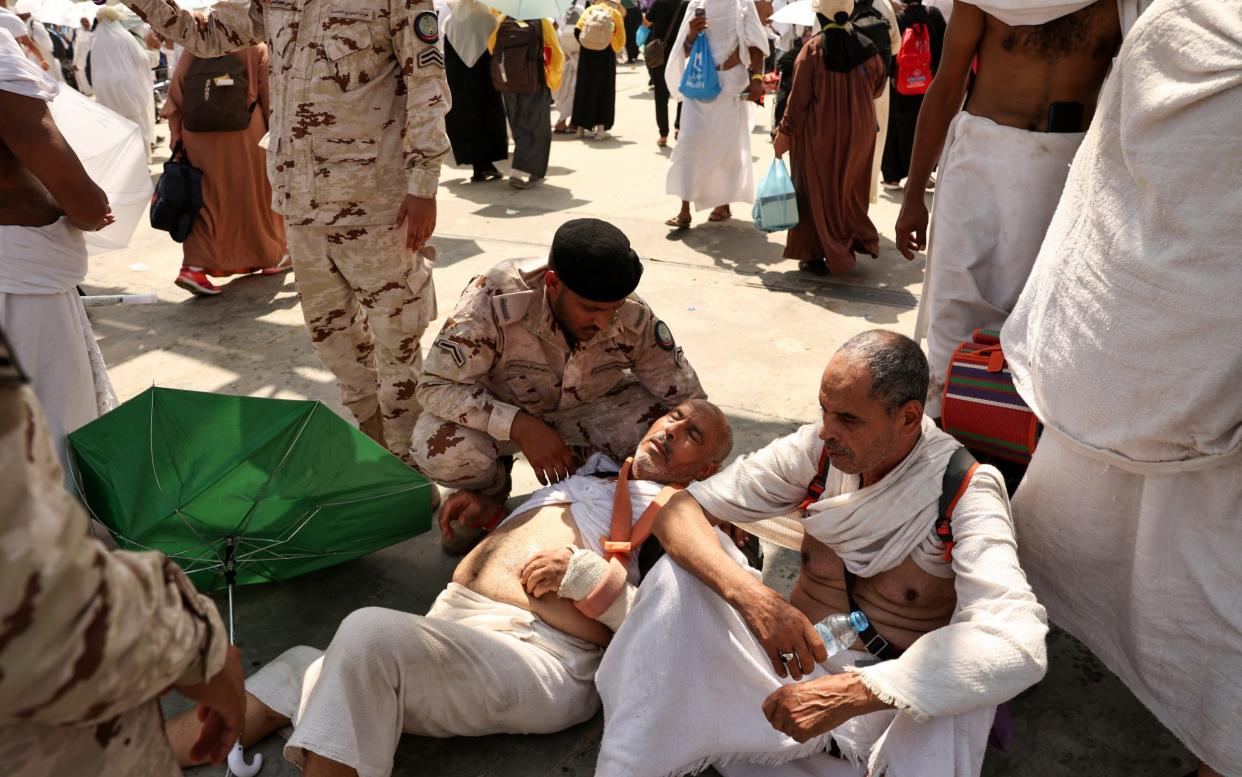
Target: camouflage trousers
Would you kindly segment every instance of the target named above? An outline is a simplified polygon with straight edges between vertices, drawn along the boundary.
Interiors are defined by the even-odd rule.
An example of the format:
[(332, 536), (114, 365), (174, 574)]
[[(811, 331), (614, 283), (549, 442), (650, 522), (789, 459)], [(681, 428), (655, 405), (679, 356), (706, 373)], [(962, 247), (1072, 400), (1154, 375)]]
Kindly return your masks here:
[[(509, 489), (508, 467), (501, 459), (520, 452), (514, 441), (499, 441), (484, 432), (470, 428), (424, 413), (415, 425), (411, 454), (415, 465), (428, 477), (443, 486), (475, 491), (501, 499), (507, 498)], [(667, 412), (667, 406), (637, 382), (625, 382), (597, 401), (564, 411), (554, 411), (540, 418), (559, 432), (580, 464), (593, 453), (602, 452), (620, 460), (633, 453), (638, 443), (654, 422)]]
[(391, 452), (408, 461), (411, 433), (422, 408), (414, 397), (422, 366), (421, 335), (437, 313), (429, 256), (405, 248), (405, 230), (390, 229), (389, 225), (299, 226), (286, 222), (289, 251), (293, 262), (301, 305), (311, 341), (322, 363), (338, 378), (342, 401), (360, 423), (380, 412), (385, 443)]

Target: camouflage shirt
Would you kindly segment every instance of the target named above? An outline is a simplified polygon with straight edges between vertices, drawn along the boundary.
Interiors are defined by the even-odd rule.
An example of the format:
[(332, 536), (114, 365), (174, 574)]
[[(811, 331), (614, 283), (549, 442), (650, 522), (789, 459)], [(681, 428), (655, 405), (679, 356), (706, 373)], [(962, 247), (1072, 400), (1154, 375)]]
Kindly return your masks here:
[(521, 409), (541, 419), (557, 411), (574, 409), (598, 401), (625, 382), (635, 380), (670, 407), (690, 398), (706, 397), (697, 376), (665, 324), (657, 319), (648, 304), (633, 295), (622, 305), (608, 329), (571, 349), (552, 313), (545, 289), (546, 260), (506, 261), (470, 282), (427, 355), (416, 395), (424, 409), (441, 418), (485, 432), (497, 440), (508, 440), (513, 419)]
[(7, 777), (180, 775), (163, 729), (157, 697), (171, 685), (201, 683), (223, 667), (228, 638), (213, 602), (196, 592), (180, 569), (159, 553), (111, 552), (89, 534), (87, 515), (63, 486), (62, 475), (34, 396), (16, 370), (0, 332), (0, 761)]
[(179, 42), (196, 55), (210, 57), (265, 41), (269, 48), (270, 133), (267, 158), (274, 210), (300, 225), (391, 224), (405, 195), (435, 196), (441, 163), (449, 148), (444, 122), (450, 103), (437, 22), (431, 0), (224, 0), (206, 10), (205, 24), (169, 0), (125, 0), (157, 32)]

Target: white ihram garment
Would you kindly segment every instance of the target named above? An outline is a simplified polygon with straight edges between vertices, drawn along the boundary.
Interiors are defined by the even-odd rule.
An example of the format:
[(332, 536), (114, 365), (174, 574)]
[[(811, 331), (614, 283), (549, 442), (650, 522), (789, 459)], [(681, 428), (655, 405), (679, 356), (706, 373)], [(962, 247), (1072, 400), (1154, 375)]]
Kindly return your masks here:
[[(83, 234), (63, 217), (45, 227), (0, 225), (0, 322), (44, 409), (55, 448), (65, 463), (65, 435), (115, 406), (116, 400), (99, 349), (76, 288), (86, 276), (87, 254)], [(27, 59), (9, 32), (0, 29), (0, 90), (51, 102), (60, 87)]]
[[(343, 621), (326, 653), (304, 646), (287, 651), (247, 681), (247, 689), (272, 709), (294, 720), (294, 733), (284, 749), (286, 758), (301, 765), (308, 750), (357, 769), (361, 777), (386, 777), (391, 773), (393, 755), (402, 732), (437, 737), (514, 733), (551, 733), (591, 718), (600, 707), (593, 680), (603, 649), (550, 627), (534, 614), (513, 605), (497, 602), (451, 582), (425, 617), (377, 607), (355, 611)], [(586, 548), (602, 554), (602, 537), (609, 533), (615, 481), (592, 474), (618, 471), (615, 461), (596, 453), (571, 478), (540, 490), (505, 520), (544, 506), (567, 504)], [(628, 483), (635, 521), (664, 486), (633, 479)], [(637, 582), (636, 560), (629, 565), (630, 582)]]
[(1018, 390), (1047, 427), (1014, 503), (1024, 567), (1054, 621), (1084, 642), (1197, 756), (1223, 774), (1242, 775), (1242, 743), (1235, 724), (1242, 705), (1242, 578), (1236, 552), (1242, 545), (1242, 359), (1237, 293), (1242, 283), (1236, 248), (1242, 241), (1242, 134), (1242, 1), (1156, 2), (1135, 25), (1100, 96), (1095, 120), (1078, 154), (1029, 282), (1001, 335)]
[(939, 167), (931, 220), (924, 285), (916, 322), (916, 338), (926, 339), (931, 378), (926, 413), (939, 418), (946, 373), (954, 349), (977, 328), (1000, 329), (1024, 286), (1058, 202), (1073, 157), (1084, 134), (1035, 132), (1004, 126), (962, 110), (950, 125)]
[(559, 115), (558, 120), (564, 122), (568, 125), (572, 125), (572, 109), (577, 79), (580, 45), (574, 34), (574, 26), (562, 23), (558, 31), (558, 37), (565, 56), (560, 87), (554, 92), (554, 98)]
[(554, 733), (594, 716), (599, 704), (592, 682), (603, 649), (552, 628), (535, 615), (515, 606), (497, 602), (450, 582), (424, 617), (374, 606), (358, 610), (344, 618), (326, 653), (307, 647), (291, 648), (248, 680), (246, 689), (270, 708), (294, 721), (294, 732), (283, 750), (286, 758), (301, 767), (308, 751), (355, 768), (361, 777), (389, 777), (395, 751), (402, 733), (436, 737), (473, 736), (500, 733)]
[[(668, 54), (665, 76), (670, 93), (683, 102), (679, 139), (671, 156), (665, 191), (701, 210), (736, 202), (752, 202), (754, 195), (753, 167), (751, 157), (751, 104), (738, 98), (748, 86), (749, 47), (753, 47), (767, 53), (768, 42), (753, 3), (748, 0), (691, 0), (675, 42)], [(684, 45), (696, 8), (705, 8), (708, 25), (706, 33), (716, 66), (722, 64), (737, 51), (741, 63), (725, 71), (718, 71), (721, 91), (713, 101), (706, 102), (685, 98), (680, 94), (680, 85), (686, 64)]]
[[(75, 75), (76, 84), (79, 91), (88, 96), (93, 95), (93, 91), (86, 76), (86, 65), (93, 33), (89, 30), (83, 29), (75, 29), (73, 61), (72, 62)], [(173, 64), (170, 62), (170, 73)]]
[[(921, 441), (900, 465), (874, 485), (860, 489), (859, 479), (830, 468), (823, 496), (800, 521), (806, 532), (833, 549), (851, 571), (865, 578), (891, 569), (909, 558), (931, 575), (955, 578), (957, 604), (949, 624), (919, 637), (900, 657), (856, 669), (866, 686), (899, 709), (862, 716), (802, 745), (773, 729), (762, 713), (762, 700), (790, 679), (777, 678), (766, 655), (737, 612), (693, 576), (668, 559), (661, 560), (642, 583), (635, 606), (610, 645), (596, 678), (607, 719), (597, 772), (598, 777), (660, 777), (685, 774), (709, 764), (747, 763), (773, 767), (808, 757), (821, 761), (831, 738), (855, 764), (864, 764), (873, 777), (977, 777), (995, 707), (1040, 679), (1046, 667), (1044, 611), (1031, 592), (1020, 567), (1003, 483), (993, 467), (980, 467), (959, 502), (952, 521), (956, 543), (949, 563), (933, 530), (945, 465), (958, 444), (926, 421)], [(748, 523), (785, 514), (799, 506), (816, 471), (823, 446), (815, 423), (736, 461), (718, 475), (689, 489), (707, 512), (726, 521)], [(811, 676), (847, 669), (862, 656), (853, 654)], [(802, 773), (815, 766), (804, 763), (773, 774)]]
[(154, 77), (147, 51), (119, 22), (101, 21), (97, 26), (91, 43), (91, 82), (97, 101), (140, 126), (149, 148), (155, 137), (155, 125), (153, 89)]

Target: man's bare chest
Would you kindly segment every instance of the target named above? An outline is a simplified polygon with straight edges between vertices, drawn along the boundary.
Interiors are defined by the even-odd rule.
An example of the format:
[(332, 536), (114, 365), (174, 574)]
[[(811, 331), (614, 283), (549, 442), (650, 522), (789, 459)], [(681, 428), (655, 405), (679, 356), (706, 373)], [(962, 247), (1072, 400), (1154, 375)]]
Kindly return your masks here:
[[(871, 577), (856, 579), (853, 594), (856, 602), (866, 613), (881, 634), (900, 647), (905, 647), (920, 635), (947, 624), (956, 604), (955, 580), (935, 577), (922, 570), (909, 558), (896, 567)], [(827, 613), (848, 611), (843, 561), (829, 547), (808, 536), (803, 541), (801, 574), (790, 600), (813, 621), (821, 620)]]

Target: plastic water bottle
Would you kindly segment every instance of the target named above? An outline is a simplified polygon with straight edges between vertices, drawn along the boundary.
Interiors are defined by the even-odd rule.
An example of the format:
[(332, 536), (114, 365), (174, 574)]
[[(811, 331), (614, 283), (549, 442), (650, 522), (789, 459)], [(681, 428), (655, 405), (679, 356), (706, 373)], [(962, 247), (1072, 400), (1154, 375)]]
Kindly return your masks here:
[(831, 614), (815, 625), (815, 629), (823, 641), (829, 657), (851, 647), (858, 638), (859, 634), (870, 626), (869, 621), (864, 613), (856, 610), (847, 615), (838, 613)]

